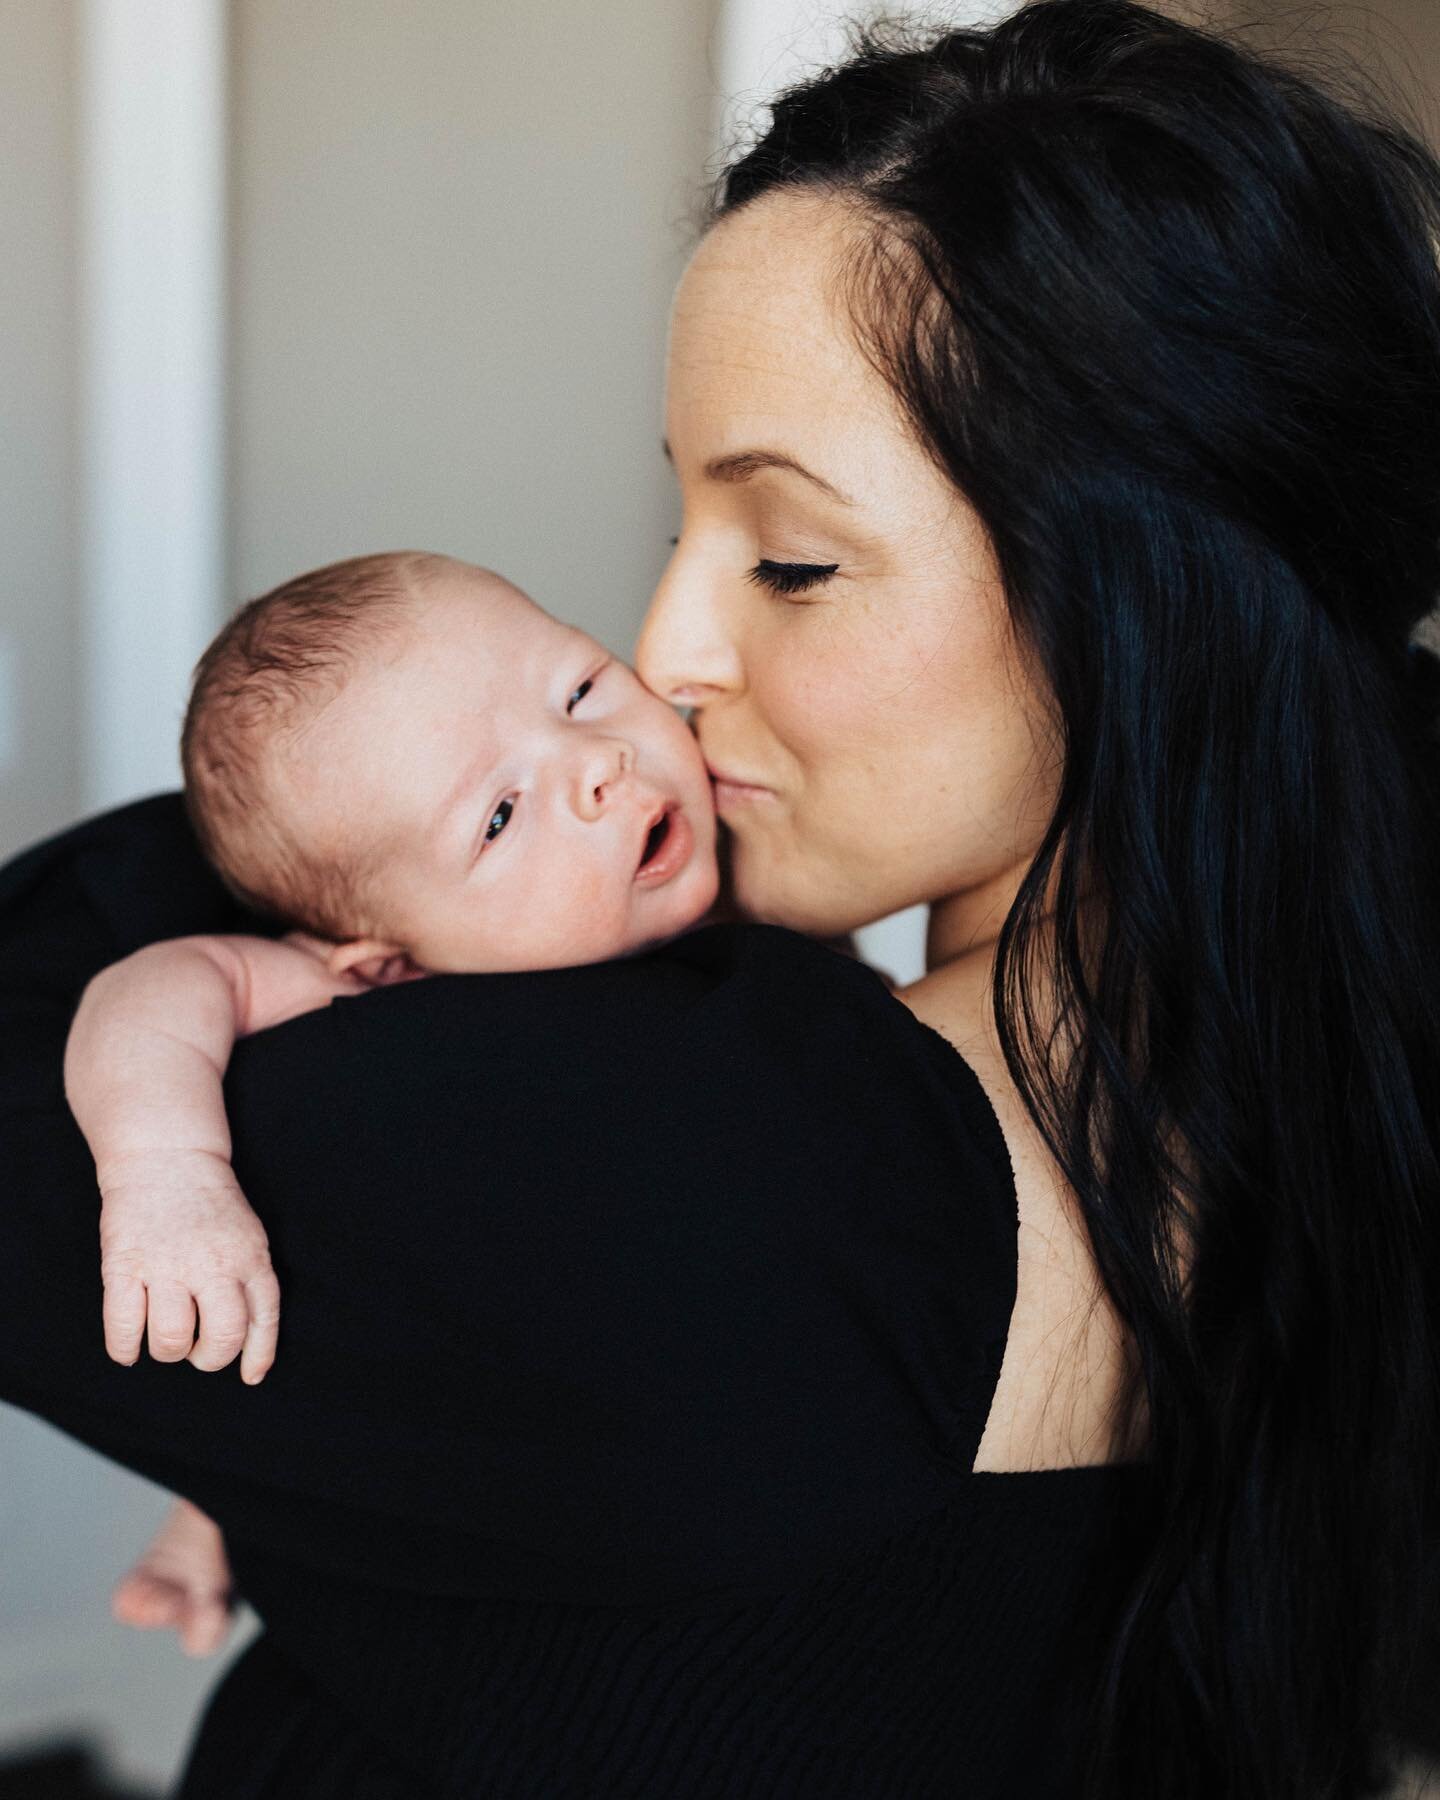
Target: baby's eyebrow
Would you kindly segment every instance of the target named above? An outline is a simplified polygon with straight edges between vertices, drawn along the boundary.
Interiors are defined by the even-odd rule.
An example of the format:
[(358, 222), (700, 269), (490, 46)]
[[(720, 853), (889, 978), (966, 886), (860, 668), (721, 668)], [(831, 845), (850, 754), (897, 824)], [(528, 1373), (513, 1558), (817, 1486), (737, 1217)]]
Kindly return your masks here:
[(487, 748), (469, 763), (447, 793), (435, 815), (435, 829), (443, 832), (455, 809), (464, 797), (474, 789), (481, 777), (494, 761), (491, 751)]

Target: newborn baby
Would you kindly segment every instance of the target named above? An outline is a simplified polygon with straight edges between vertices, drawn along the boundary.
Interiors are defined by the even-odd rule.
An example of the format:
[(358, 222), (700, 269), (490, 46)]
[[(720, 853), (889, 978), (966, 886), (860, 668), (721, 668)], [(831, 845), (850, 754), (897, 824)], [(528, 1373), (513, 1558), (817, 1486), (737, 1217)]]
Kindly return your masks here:
[(251, 907), (295, 928), (286, 938), (194, 937), (152, 945), (99, 974), (84, 992), (65, 1053), (66, 1096), (95, 1158), (100, 1189), (105, 1346), (115, 1361), (135, 1362), (148, 1326), (151, 1355), (218, 1370), (240, 1353), (242, 1380), (258, 1383), (274, 1359), (280, 1301), (264, 1231), (232, 1176), (221, 1081), (235, 1039), (377, 985), (437, 973), (543, 969), (636, 954), (701, 922), (717, 897), (716, 824), (706, 767), (686, 723), (589, 635), (555, 620), (499, 575), (437, 554), (399, 553), (354, 559), (304, 575), (242, 608), (199, 662), (181, 741), (187, 803), (200, 842), (226, 884)]

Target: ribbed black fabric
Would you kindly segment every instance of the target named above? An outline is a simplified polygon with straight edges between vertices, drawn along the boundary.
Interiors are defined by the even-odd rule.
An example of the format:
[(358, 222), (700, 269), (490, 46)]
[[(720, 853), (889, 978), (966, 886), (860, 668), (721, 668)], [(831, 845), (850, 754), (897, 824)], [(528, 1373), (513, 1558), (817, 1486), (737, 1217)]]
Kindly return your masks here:
[(182, 1364), (116, 1368), (102, 1354), (92, 1168), (63, 1102), (59, 1057), (76, 996), (94, 969), (143, 942), (188, 931), (251, 928), (200, 863), (173, 795), (79, 826), (0, 872), (0, 1393), (200, 1503), (224, 1526), (240, 1584), (268, 1628), (220, 1687), (194, 1749), (184, 1800), (386, 1800), (390, 1796), (1065, 1795), (1084, 1727), (1080, 1698), (1141, 1532), (1138, 1470), (972, 1475), (1015, 1297), (1015, 1196), (1003, 1134), (973, 1070), (862, 967), (772, 926), (709, 927), (639, 959), (535, 974), (443, 977), (338, 1003), (239, 1045), (227, 1089), (238, 1172), (268, 1229), (284, 1292), (280, 1358), (259, 1390)]
[[(1104, 1628), (1137, 1542), (1138, 1472), (1125, 1468), (974, 1476), (953, 1503), (820, 1580), (748, 1607), (684, 1614), (524, 1603), (441, 1602), (306, 1583), (307, 1606), (296, 1608), (292, 1571), (236, 1557), (251, 1594), (273, 1624), (217, 1691), (181, 1800), (222, 1793), (236, 1800), (338, 1800), (350, 1794), (357, 1734), (381, 1748), (364, 1767), (378, 1794), (529, 1797), (636, 1796), (1002, 1796), (1057, 1800), (1073, 1795), (1084, 1728), (1075, 1681), (1096, 1667)], [(241, 1784), (250, 1745), (277, 1732), (309, 1748)]]

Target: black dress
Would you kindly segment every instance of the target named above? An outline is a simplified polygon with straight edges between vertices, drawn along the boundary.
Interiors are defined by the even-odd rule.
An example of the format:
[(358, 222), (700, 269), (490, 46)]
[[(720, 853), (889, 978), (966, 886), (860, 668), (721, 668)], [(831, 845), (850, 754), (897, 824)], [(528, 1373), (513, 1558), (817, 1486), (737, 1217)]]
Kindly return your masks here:
[(184, 1800), (391, 1800), (410, 1797), (1043, 1796), (1071, 1793), (1089, 1680), (1143, 1527), (1139, 1469), (972, 1474), (1002, 1357), (1016, 1281), (1016, 1196), (1003, 1134), (972, 1068), (862, 966), (775, 926), (710, 926), (643, 957), (552, 972), (439, 977), (338, 1002), (239, 1044), (226, 1085), (237, 1174), (266, 1224), (283, 1293), (279, 1358), (260, 1388), (186, 1365), (113, 1365), (103, 1353), (93, 1165), (62, 1098), (61, 1048), (81, 986), (97, 968), (148, 941), (191, 931), (255, 929), (201, 864), (173, 794), (91, 820), (11, 862), (0, 878), (0, 1395), (199, 1504), (223, 1526), (238, 1584), (266, 1627), (221, 1683), (202, 1723), (183, 1785)]

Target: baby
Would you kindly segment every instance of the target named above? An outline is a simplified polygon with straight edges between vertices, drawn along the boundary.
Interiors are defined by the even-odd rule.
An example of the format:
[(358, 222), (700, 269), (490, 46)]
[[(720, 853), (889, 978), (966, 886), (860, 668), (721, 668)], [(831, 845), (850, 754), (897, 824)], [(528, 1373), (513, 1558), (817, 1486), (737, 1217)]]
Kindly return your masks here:
[(221, 1082), (235, 1039), (374, 986), (435, 973), (543, 969), (636, 954), (701, 922), (717, 898), (716, 824), (707, 770), (686, 722), (591, 636), (554, 619), (497, 574), (439, 555), (408, 552), (357, 558), (303, 575), (242, 608), (197, 666), (181, 743), (187, 805), (201, 844), (227, 885), (251, 907), (295, 928), (286, 938), (193, 937), (152, 945), (100, 973), (84, 991), (65, 1053), (66, 1096), (95, 1159), (100, 1190), (104, 1334), (110, 1357), (134, 1363), (148, 1326), (150, 1354), (215, 1371), (239, 1356), (241, 1380), (256, 1384), (273, 1363), (280, 1299), (263, 1228), (233, 1178)]

